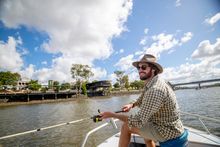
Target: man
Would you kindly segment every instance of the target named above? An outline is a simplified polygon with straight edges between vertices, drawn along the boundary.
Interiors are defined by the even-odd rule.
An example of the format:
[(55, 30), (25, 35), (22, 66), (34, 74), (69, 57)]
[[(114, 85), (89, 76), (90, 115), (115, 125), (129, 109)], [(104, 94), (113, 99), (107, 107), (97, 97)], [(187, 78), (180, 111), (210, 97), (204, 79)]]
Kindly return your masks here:
[(182, 147), (187, 146), (188, 142), (187, 139), (188, 133), (183, 127), (182, 122), (181, 122), (175, 95), (171, 87), (164, 81), (158, 77), (158, 74), (162, 73), (163, 69), (161, 65), (156, 62), (156, 58), (152, 55), (146, 53), (141, 60), (133, 63), (133, 64), (137, 69), (139, 73), (140, 79), (144, 81), (145, 85), (144, 89), (140, 97), (133, 103), (128, 104), (122, 107), (122, 110), (128, 112), (132, 108), (139, 107), (138, 112), (134, 115), (127, 116), (127, 115), (110, 112), (102, 112), (101, 115), (102, 119), (110, 118), (111, 117), (116, 118), (124, 122), (121, 129), (121, 133), (119, 143), (119, 147), (128, 147), (132, 133), (137, 134), (143, 137), (147, 146), (148, 147), (155, 147), (155, 142), (153, 141), (158, 141), (160, 144), (160, 146), (178, 147)]

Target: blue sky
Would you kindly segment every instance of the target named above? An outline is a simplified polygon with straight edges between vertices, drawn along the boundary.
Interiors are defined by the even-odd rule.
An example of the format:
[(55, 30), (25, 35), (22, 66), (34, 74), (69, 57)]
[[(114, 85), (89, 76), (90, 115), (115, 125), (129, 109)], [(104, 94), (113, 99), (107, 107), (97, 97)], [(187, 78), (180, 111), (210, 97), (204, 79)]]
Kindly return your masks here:
[(70, 70), (72, 64), (76, 63), (89, 65), (95, 75), (89, 80), (110, 80), (115, 81), (114, 71), (119, 70), (125, 71), (131, 81), (139, 79), (137, 72), (131, 63), (141, 58), (142, 54), (149, 53), (153, 54), (158, 58), (158, 62), (164, 67), (164, 71), (160, 76), (174, 83), (208, 79), (219, 78), (220, 72), (220, 0), (138, 0), (134, 1), (130, 0), (96, 0), (72, 1), (50, 0), (46, 1), (40, 0), (18, 0), (14, 1), (10, 0), (6, 1), (2, 0), (0, 7), (0, 70), (16, 72), (20, 73), (24, 79), (33, 79), (38, 80), (42, 83), (47, 83), (48, 80), (57, 80), (61, 82), (75, 82), (71, 77)]

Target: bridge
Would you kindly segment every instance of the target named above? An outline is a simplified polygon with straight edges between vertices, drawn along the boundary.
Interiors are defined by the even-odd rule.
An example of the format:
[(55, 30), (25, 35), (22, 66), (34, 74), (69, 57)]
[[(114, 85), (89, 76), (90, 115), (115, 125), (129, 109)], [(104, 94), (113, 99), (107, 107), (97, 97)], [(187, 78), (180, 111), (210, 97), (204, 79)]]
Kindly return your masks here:
[(171, 84), (173, 88), (177, 87), (178, 86), (185, 85), (189, 85), (198, 84), (198, 88), (200, 89), (201, 88), (201, 84), (204, 83), (216, 82), (220, 81), (220, 78), (216, 79), (204, 80), (199, 81), (195, 81), (191, 82), (181, 83)]

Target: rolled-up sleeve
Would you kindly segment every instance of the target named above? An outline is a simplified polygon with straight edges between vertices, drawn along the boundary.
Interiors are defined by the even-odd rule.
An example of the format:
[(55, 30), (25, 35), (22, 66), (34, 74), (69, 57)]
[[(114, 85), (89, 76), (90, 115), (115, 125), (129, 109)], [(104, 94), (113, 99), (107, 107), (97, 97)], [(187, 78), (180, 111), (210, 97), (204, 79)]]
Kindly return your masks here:
[(140, 110), (134, 115), (130, 115), (128, 118), (128, 123), (129, 127), (134, 127), (141, 128), (149, 119), (152, 115), (153, 114), (160, 108), (163, 103), (164, 96), (164, 92), (159, 89), (155, 88), (151, 87), (153, 88), (148, 89), (143, 95), (142, 102), (140, 106)]

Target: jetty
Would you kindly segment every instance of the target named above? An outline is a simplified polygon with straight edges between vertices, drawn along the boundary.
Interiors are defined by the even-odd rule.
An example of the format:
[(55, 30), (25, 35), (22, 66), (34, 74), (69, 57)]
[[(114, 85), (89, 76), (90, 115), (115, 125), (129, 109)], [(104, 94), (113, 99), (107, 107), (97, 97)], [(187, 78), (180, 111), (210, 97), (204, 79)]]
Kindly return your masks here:
[(33, 92), (29, 93), (17, 92), (4, 93), (0, 93), (0, 101), (3, 102), (27, 102), (35, 100), (43, 100), (62, 99), (66, 99), (76, 97), (77, 92), (75, 91), (69, 91), (67, 92), (45, 92), (47, 93), (41, 92)]

